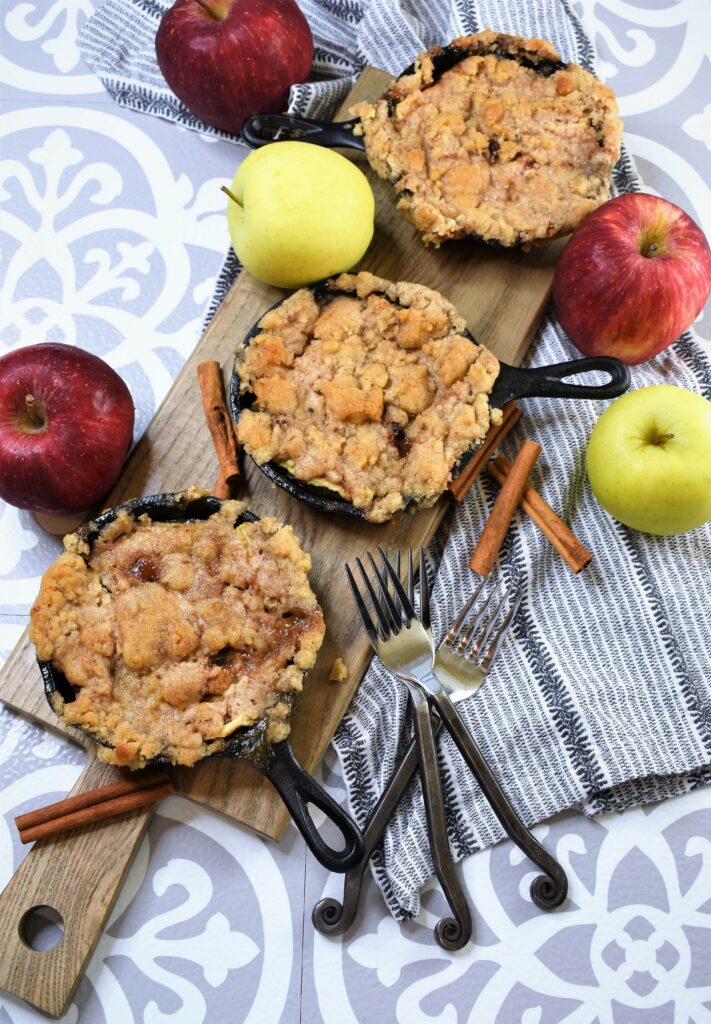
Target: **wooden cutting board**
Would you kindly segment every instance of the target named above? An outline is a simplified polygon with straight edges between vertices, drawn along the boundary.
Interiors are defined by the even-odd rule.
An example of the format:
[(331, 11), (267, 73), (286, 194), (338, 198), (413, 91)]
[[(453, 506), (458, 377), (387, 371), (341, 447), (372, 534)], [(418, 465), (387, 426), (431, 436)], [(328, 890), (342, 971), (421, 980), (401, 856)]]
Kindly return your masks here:
[[(101, 932), (150, 817), (150, 809), (35, 845), (0, 897), (0, 986), (53, 1016), (62, 1015)], [(446, 508), (446, 496), (434, 507), (381, 526), (321, 513), (273, 486), (247, 458), (241, 494), (255, 514), (272, 514), (291, 525), (314, 561), (311, 581), (325, 614), (328, 635), (293, 715), (292, 743), (296, 753), (308, 771), (316, 768), (371, 659), (369, 645), (357, 621), (345, 583), (343, 564), (380, 543), (389, 548), (428, 544)], [(359, 267), (394, 280), (412, 280), (442, 291), (465, 316), (474, 335), (508, 363), (518, 364), (543, 313), (561, 243), (553, 243), (532, 254), (498, 251), (461, 240), (437, 250), (425, 248), (415, 231), (396, 211), (394, 190), (371, 171), (363, 154), (345, 152), (367, 173), (376, 197), (376, 229), (374, 239)], [(107, 504), (114, 504), (139, 495), (179, 490), (193, 484), (211, 488), (218, 466), (204, 422), (194, 368), (202, 359), (219, 359), (228, 380), (236, 348), (250, 327), (283, 293), (241, 273), (132, 455)], [(188, 798), (212, 808), (270, 838), (279, 839), (288, 821), (288, 812), (273, 787), (248, 765), (218, 760), (174, 772), (175, 787)], [(0, 675), (0, 700), (54, 730), (60, 728), (47, 705), (32, 648), (25, 634)], [(64, 937), (52, 951), (31, 952), (18, 935), (18, 925), (25, 911), (42, 904), (56, 907), (64, 919)], [(380, 70), (366, 69), (336, 116), (344, 119), (352, 102), (379, 97), (392, 79)], [(72, 792), (81, 792), (112, 780), (118, 770), (97, 762), (90, 749), (88, 766)], [(350, 673), (346, 683), (328, 682), (331, 665), (339, 655), (346, 663)]]

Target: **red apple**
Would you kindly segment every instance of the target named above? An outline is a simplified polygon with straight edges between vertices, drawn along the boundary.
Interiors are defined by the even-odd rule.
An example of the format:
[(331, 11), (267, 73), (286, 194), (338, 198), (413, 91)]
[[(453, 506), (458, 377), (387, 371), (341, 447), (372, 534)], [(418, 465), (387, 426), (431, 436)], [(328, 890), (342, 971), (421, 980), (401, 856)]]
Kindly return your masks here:
[(646, 361), (671, 344), (696, 319), (711, 291), (711, 249), (702, 231), (686, 213), (669, 201), (647, 194), (636, 193), (617, 197), (595, 210), (573, 234), (556, 267), (553, 285), (553, 304), (561, 325), (577, 348), (587, 356), (610, 355), (632, 365)]
[(290, 86), (309, 77), (313, 55), (313, 40), (307, 21), (294, 0), (177, 0), (163, 17), (156, 36), (156, 53), (159, 66), (168, 86), (190, 111), (207, 123), (230, 133), (238, 133), (246, 117), (255, 112), (279, 112), (286, 108)]
[(132, 439), (134, 419), (134, 405), (127, 386), (114, 370), (98, 357), (70, 345), (46, 343), (17, 349), (0, 358), (0, 498), (19, 508), (55, 515), (62, 515), (86, 510), (106, 494), (118, 477)]

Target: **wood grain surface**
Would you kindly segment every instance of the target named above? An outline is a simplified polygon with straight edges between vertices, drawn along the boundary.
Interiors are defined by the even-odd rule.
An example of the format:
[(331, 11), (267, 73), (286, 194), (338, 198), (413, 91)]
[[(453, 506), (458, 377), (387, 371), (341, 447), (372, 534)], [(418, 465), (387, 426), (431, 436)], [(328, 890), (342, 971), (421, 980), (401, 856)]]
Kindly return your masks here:
[[(0, 986), (48, 1014), (57, 1017), (63, 1015), (82, 976), (86, 964), (103, 930), (139, 843), (155, 808), (147, 807), (66, 834), (37, 842), (17, 870), (0, 897)], [(54, 948), (39, 952), (27, 946), (22, 934), (23, 919), (29, 910), (43, 906), (54, 908), (63, 918), (64, 936)], [(99, 761), (91, 754), (87, 765), (73, 792), (93, 789), (116, 781), (116, 769)]]
[[(50, 1014), (61, 1015), (108, 916), (150, 814), (151, 809), (36, 845), (0, 898), (0, 985)], [(390, 547), (427, 545), (446, 510), (446, 495), (434, 507), (381, 526), (321, 513), (293, 498), (269, 482), (248, 458), (239, 495), (257, 515), (274, 515), (291, 525), (314, 561), (311, 582), (325, 613), (327, 636), (316, 665), (309, 675), (293, 716), (292, 743), (297, 756), (308, 770), (316, 768), (367, 667), (371, 650), (357, 622), (345, 584), (343, 564), (380, 544)], [(394, 190), (371, 172), (363, 155), (346, 152), (368, 175), (376, 197), (376, 230), (372, 244), (358, 267), (392, 279), (417, 281), (442, 291), (461, 311), (476, 338), (509, 363), (518, 364), (531, 338), (548, 299), (559, 241), (529, 254), (490, 249), (464, 240), (435, 249), (425, 248), (413, 228), (396, 211)], [(210, 488), (217, 475), (217, 465), (203, 417), (195, 367), (201, 359), (219, 359), (228, 380), (237, 347), (253, 322), (283, 294), (242, 272), (131, 456), (108, 504), (145, 494), (181, 490), (193, 484)], [(247, 765), (215, 759), (193, 769), (176, 769), (173, 782), (181, 794), (277, 840), (288, 823), (288, 812), (272, 785)], [(47, 705), (32, 648), (26, 633), (0, 675), (0, 700), (56, 730), (58, 725)], [(52, 953), (32, 953), (17, 938), (18, 921), (28, 908), (44, 902), (57, 907), (65, 918), (65, 937)], [(366, 69), (336, 117), (345, 118), (352, 102), (379, 97), (392, 79), (381, 71)], [(112, 781), (116, 770), (92, 760), (73, 793)], [(346, 683), (328, 682), (334, 658), (342, 657), (350, 671)], [(78, 869), (90, 871), (92, 881), (84, 891)]]

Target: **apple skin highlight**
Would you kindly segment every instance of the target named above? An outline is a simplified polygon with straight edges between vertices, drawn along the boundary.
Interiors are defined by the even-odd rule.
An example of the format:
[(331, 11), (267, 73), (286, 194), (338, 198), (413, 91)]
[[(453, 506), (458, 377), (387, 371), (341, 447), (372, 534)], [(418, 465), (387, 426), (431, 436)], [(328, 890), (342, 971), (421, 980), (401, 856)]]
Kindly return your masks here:
[(614, 401), (599, 418), (591, 434), (586, 457), (588, 475), (594, 495), (605, 510), (618, 521), (636, 530), (657, 535), (670, 535), (687, 532), (711, 519), (711, 402), (686, 388), (670, 385), (655, 385), (632, 391)]
[(711, 249), (702, 231), (682, 209), (667, 201), (651, 195), (635, 193), (621, 196), (606, 203), (592, 213), (570, 239), (555, 269), (552, 297), (554, 308), (563, 329), (578, 349), (587, 356), (610, 355), (632, 365), (647, 361), (671, 344), (698, 316), (711, 291)]
[(108, 364), (96, 356), (70, 345), (45, 343), (12, 350), (0, 359), (0, 498), (19, 508), (51, 515), (64, 515), (85, 511), (106, 494), (120, 473), (132, 439), (134, 420), (134, 404), (126, 384)]

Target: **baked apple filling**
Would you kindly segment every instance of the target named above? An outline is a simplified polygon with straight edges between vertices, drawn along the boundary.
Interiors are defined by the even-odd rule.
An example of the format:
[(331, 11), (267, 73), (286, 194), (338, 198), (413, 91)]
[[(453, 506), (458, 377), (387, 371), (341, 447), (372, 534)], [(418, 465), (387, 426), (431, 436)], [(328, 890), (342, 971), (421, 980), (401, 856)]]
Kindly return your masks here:
[(237, 366), (243, 392), (254, 394), (253, 406), (241, 412), (237, 428), (239, 440), (258, 464), (274, 461), (286, 467), (298, 480), (332, 488), (374, 522), (384, 522), (409, 505), (430, 506), (445, 489), (461, 456), (484, 437), (491, 423), (500, 423), (501, 410), (490, 409), (488, 397), (498, 374), (498, 362), (492, 353), (465, 336), (466, 324), (453, 305), (436, 291), (408, 282), (392, 283), (368, 273), (344, 274), (331, 283), (332, 293), (319, 302), (308, 288), (297, 291), (260, 320), (260, 330), (238, 356)]
[(233, 732), (264, 721), (266, 742), (276, 742), (288, 736), (291, 697), (302, 688), (303, 672), (313, 665), (324, 636), (323, 616), (306, 577), (312, 563), (289, 528), (270, 518), (234, 526), (243, 505), (226, 501), (219, 512), (204, 521), (165, 523), (121, 513), (89, 548), (79, 533), (65, 537), (65, 551), (43, 576), (39, 595), (31, 611), (30, 636), (40, 659), (51, 661), (75, 689), (75, 700), (65, 702), (59, 693), (53, 695), (53, 708), (66, 724), (82, 727), (107, 745), (97, 752), (104, 761), (137, 769), (156, 756), (184, 766), (220, 750)]

